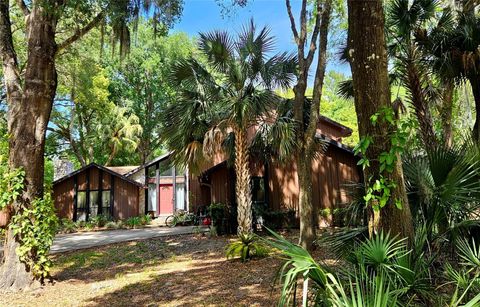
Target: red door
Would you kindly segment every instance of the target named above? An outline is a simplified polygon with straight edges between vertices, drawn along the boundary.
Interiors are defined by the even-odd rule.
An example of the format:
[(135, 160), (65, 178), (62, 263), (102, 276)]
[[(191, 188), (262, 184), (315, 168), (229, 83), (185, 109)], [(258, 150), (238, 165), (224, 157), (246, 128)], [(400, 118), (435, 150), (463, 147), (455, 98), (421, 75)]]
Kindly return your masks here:
[(171, 184), (160, 184), (158, 193), (159, 197), (158, 212), (159, 215), (169, 215), (173, 213), (173, 185)]

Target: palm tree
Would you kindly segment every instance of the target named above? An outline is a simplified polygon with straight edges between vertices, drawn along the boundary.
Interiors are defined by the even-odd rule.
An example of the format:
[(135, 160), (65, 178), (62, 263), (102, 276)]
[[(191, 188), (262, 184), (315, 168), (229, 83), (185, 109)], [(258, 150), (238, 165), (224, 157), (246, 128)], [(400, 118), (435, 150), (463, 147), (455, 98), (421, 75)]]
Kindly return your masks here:
[(273, 38), (269, 34), (269, 30), (265, 27), (258, 31), (252, 20), (248, 25), (244, 27), (235, 39), (228, 32), (220, 31), (200, 33), (199, 46), (202, 60), (192, 59), (179, 61), (173, 68), (171, 78), (172, 86), (180, 88), (179, 100), (168, 106), (163, 115), (164, 128), (161, 136), (172, 153), (175, 163), (188, 164), (193, 171), (198, 171), (206, 159), (210, 159), (221, 150), (221, 145), (233, 139), (234, 151), (230, 153), (233, 158), (236, 177), (235, 189), (238, 215), (238, 233), (251, 232), (252, 223), (249, 159), (250, 159), (249, 148), (252, 139), (246, 131), (256, 126), (264, 120), (270, 117), (279, 99), (274, 90), (278, 88), (287, 88), (294, 78), (296, 62), (294, 57), (286, 53), (281, 53), (268, 57), (274, 46)]
[[(436, 28), (430, 32), (424, 31), (417, 33), (417, 39), (428, 51), (432, 59), (432, 68), (445, 79), (460, 81), (468, 80), (472, 88), (476, 109), (480, 111), (480, 52), (478, 48), (480, 44), (480, 18), (475, 15), (470, 9), (465, 6), (463, 11), (456, 11), (450, 8), (445, 8)], [(475, 140), (479, 143), (480, 137), (480, 112), (476, 112), (476, 119), (472, 133)], [(473, 4), (473, 1), (466, 1)]]
[(432, 95), (431, 86), (432, 84), (430, 67), (426, 66), (425, 56), (415, 39), (415, 33), (424, 29), (428, 23), (434, 18), (438, 7), (438, 1), (434, 0), (415, 0), (412, 2), (408, 0), (394, 0), (388, 7), (386, 18), (387, 34), (390, 39), (389, 51), (393, 57), (395, 69), (398, 74), (400, 80), (405, 86), (417, 118), (423, 143), (427, 150), (433, 150), (437, 145), (437, 141), (430, 107), (436, 97)]
[(110, 152), (104, 165), (108, 166), (122, 148), (132, 152), (137, 148), (139, 141), (139, 137), (143, 131), (142, 127), (139, 123), (139, 118), (133, 114), (128, 115), (126, 108), (119, 107), (115, 107), (112, 113), (99, 128), (102, 132)]

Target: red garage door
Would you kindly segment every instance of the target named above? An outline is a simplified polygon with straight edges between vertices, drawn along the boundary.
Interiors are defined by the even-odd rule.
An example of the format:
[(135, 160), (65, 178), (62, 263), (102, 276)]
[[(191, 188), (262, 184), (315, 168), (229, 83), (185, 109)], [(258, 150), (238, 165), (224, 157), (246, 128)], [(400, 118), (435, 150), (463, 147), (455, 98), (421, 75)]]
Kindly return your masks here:
[(158, 212), (159, 215), (168, 215), (173, 213), (173, 185), (171, 184), (160, 184), (158, 193), (159, 197)]

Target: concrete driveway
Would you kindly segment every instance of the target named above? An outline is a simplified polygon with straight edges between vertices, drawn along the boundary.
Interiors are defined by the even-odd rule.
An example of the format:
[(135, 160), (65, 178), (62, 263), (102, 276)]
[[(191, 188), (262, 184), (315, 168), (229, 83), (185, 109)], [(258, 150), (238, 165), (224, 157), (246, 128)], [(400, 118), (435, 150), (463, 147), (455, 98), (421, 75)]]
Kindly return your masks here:
[[(122, 242), (142, 240), (159, 237), (189, 234), (191, 234), (195, 232), (194, 226), (178, 226), (173, 228), (165, 227), (155, 227), (136, 229), (113, 230), (90, 232), (84, 232), (68, 234), (57, 235), (54, 240), (50, 253), (52, 254), (76, 250)], [(208, 228), (201, 228), (201, 231), (208, 231)], [(198, 227), (196, 231), (198, 232)]]

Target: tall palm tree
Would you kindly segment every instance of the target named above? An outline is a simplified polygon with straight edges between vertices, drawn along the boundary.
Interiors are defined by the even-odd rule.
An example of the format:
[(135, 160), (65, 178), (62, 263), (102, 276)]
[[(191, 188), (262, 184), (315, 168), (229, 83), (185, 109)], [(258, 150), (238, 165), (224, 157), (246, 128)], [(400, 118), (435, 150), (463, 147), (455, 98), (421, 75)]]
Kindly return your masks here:
[[(430, 32), (419, 32), (417, 35), (417, 40), (426, 47), (434, 61), (432, 66), (436, 72), (438, 72), (450, 80), (454, 79), (458, 81), (468, 80), (472, 88), (476, 109), (480, 111), (480, 51), (478, 47), (480, 44), (480, 18), (472, 10), (476, 5), (474, 7), (465, 4), (462, 11), (449, 8), (444, 9), (444, 13), (438, 23), (442, 27)], [(480, 137), (480, 112), (476, 111), (476, 119), (472, 133), (475, 140), (479, 143)], [(465, 3), (473, 4), (473, 1), (465, 1)]]
[(223, 31), (201, 33), (199, 38), (200, 60), (194, 59), (182, 60), (173, 67), (171, 78), (172, 86), (180, 88), (179, 100), (168, 106), (163, 115), (164, 126), (162, 137), (173, 154), (173, 158), (176, 163), (187, 164), (194, 170), (199, 170), (203, 162), (217, 154), (226, 140), (234, 140), (233, 158), (236, 177), (235, 189), (238, 215), (238, 233), (251, 232), (252, 224), (249, 158), (249, 149), (252, 139), (247, 131), (270, 117), (279, 99), (274, 90), (278, 88), (286, 88), (293, 82), (296, 65), (295, 57), (286, 53), (281, 53), (268, 57), (274, 47), (274, 41), (266, 27), (258, 31), (252, 20), (248, 25), (244, 26), (236, 38)]
[(390, 40), (389, 51), (393, 57), (395, 69), (398, 74), (400, 80), (406, 88), (418, 121), (422, 140), (426, 149), (431, 150), (435, 149), (437, 145), (437, 141), (430, 107), (433, 103), (436, 96), (432, 95), (431, 86), (432, 84), (430, 67), (426, 66), (425, 56), (415, 39), (415, 33), (425, 28), (430, 21), (434, 18), (438, 7), (438, 0), (415, 0), (412, 2), (408, 0), (395, 0), (389, 4), (386, 17), (387, 34)]

